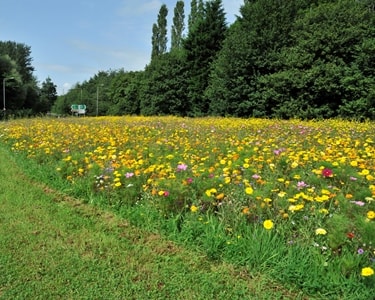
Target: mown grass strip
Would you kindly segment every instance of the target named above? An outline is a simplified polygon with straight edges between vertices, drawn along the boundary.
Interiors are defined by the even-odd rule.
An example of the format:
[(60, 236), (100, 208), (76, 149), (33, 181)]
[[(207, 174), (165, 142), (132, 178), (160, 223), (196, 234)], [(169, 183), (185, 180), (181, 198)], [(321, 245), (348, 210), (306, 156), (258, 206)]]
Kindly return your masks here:
[(270, 281), (266, 276), (252, 274), (246, 269), (235, 268), (231, 265), (209, 261), (202, 254), (182, 248), (156, 234), (145, 231), (133, 226), (111, 213), (86, 204), (76, 199), (65, 196), (30, 180), (23, 172), (6, 150), (0, 148), (0, 299), (290, 299), (308, 299), (297, 293), (293, 293)]

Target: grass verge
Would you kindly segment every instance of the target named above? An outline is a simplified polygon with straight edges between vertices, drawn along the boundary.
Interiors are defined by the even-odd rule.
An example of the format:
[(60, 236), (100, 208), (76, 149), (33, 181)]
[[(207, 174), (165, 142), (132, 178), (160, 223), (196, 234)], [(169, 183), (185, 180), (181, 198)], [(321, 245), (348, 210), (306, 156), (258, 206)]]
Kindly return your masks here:
[(149, 232), (134, 226), (110, 212), (84, 203), (78, 200), (57, 192), (32, 180), (26, 176), (8, 151), (0, 147), (0, 247), (0, 299), (309, 299), (300, 293), (287, 290), (262, 274), (252, 274), (248, 269), (234, 266), (228, 263), (212, 262), (201, 253), (180, 247), (157, 234)]

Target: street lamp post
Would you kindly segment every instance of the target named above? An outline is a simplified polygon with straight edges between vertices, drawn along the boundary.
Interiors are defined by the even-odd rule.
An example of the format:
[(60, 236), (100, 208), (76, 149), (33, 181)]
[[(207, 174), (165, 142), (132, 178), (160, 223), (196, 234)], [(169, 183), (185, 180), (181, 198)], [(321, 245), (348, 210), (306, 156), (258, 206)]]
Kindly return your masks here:
[(5, 121), (6, 107), (6, 90), (5, 86), (6, 80), (14, 79), (14, 77), (6, 77), (4, 78), (3, 79), (3, 109), (4, 119)]

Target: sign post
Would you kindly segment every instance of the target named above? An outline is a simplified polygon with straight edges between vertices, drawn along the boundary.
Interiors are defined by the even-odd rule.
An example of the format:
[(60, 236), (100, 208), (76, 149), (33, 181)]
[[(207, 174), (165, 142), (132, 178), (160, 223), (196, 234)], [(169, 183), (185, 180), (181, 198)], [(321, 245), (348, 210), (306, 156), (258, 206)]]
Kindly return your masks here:
[(72, 114), (79, 116), (81, 115), (85, 115), (86, 113), (86, 105), (82, 104), (72, 104), (71, 106), (71, 110)]

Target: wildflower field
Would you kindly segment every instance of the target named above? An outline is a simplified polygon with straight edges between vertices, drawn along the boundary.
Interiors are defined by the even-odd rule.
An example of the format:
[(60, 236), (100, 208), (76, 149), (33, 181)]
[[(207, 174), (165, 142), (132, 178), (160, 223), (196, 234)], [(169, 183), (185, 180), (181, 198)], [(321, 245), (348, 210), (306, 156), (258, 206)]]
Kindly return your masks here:
[(96, 118), (30, 119), (9, 121), (0, 124), (0, 141), (12, 150), (17, 159), (28, 161), (41, 170), (39, 176), (52, 185), (60, 185), (64, 191), (94, 204), (100, 204), (114, 209), (137, 225), (155, 229), (178, 242), (198, 248), (205, 252), (209, 257), (248, 267), (252, 272), (266, 272), (277, 280), (294, 286), (311, 295), (317, 295), (331, 299), (372, 299), (375, 283), (375, 124), (370, 122), (360, 123), (336, 120), (314, 121), (214, 118), (140, 117), (100, 117)]

